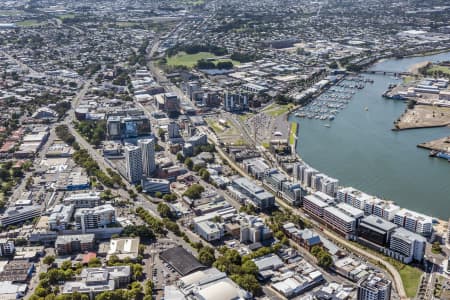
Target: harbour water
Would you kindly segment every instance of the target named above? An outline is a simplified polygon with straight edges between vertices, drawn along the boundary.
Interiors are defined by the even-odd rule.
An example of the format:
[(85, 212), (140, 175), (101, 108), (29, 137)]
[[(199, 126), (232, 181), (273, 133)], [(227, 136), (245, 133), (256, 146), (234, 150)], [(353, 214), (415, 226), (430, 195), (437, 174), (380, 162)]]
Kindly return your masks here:
[[(341, 185), (352, 186), (370, 194), (395, 201), (398, 205), (443, 219), (450, 218), (450, 165), (445, 159), (429, 158), (427, 150), (415, 147), (419, 143), (450, 135), (449, 127), (399, 131), (391, 131), (394, 122), (407, 107), (403, 101), (383, 99), (381, 95), (391, 83), (397, 83), (398, 79), (381, 75), (365, 75), (368, 79), (373, 79), (374, 83), (356, 91), (352, 99), (332, 122), (291, 116), (291, 120), (299, 123), (299, 139), (297, 152), (311, 166), (328, 175), (339, 179)], [(450, 60), (450, 52), (436, 55), (395, 60), (387, 60), (374, 65), (372, 69), (388, 71), (406, 71), (414, 64), (425, 61), (439, 61)]]

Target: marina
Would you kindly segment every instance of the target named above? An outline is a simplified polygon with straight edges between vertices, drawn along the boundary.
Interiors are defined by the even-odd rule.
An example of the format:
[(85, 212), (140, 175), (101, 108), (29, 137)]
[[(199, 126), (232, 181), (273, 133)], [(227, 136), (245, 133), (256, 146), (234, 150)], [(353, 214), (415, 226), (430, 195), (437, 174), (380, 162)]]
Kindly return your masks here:
[(357, 90), (363, 89), (367, 83), (373, 83), (372, 79), (359, 75), (361, 76), (348, 76), (334, 85), (314, 99), (304, 107), (299, 108), (295, 114), (296, 117), (327, 121), (333, 121), (341, 109), (342, 111), (352, 100)]
[[(427, 140), (436, 140), (450, 136), (450, 127), (427, 128), (404, 131), (391, 131), (393, 123), (404, 111), (407, 105), (402, 101), (394, 101), (381, 97), (387, 88), (400, 82), (397, 78), (378, 74), (368, 74), (364, 77), (375, 80), (373, 84), (366, 84), (364, 89), (352, 89), (355, 93), (344, 109), (339, 109), (339, 117), (332, 122), (319, 122), (315, 119), (301, 118), (291, 114), (291, 120), (299, 123), (297, 151), (301, 158), (310, 165), (331, 177), (339, 179), (342, 185), (351, 186), (378, 197), (395, 201), (398, 205), (443, 219), (448, 218), (447, 213), (450, 209), (450, 185), (448, 185), (448, 170), (449, 164), (446, 159), (428, 157), (430, 149), (423, 149), (416, 146)], [(399, 71), (406, 70), (412, 65), (421, 61), (450, 60), (450, 52), (421, 58), (396, 59), (388, 60), (375, 65), (372, 69)], [(447, 148), (434, 148), (447, 153)], [(333, 124), (327, 128), (325, 124)]]

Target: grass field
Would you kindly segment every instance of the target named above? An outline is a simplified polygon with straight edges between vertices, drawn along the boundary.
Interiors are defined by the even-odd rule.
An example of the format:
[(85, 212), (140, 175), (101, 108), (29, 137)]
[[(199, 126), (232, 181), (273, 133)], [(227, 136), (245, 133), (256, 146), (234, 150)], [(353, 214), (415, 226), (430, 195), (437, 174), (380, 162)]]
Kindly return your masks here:
[(215, 121), (210, 119), (206, 119), (207, 124), (213, 129), (216, 134), (218, 134), (224, 132), (224, 128), (220, 125), (219, 124), (219, 123)]
[(131, 27), (136, 25), (139, 23), (133, 22), (116, 22), (116, 24), (115, 22), (116, 26), (124, 28)]
[(58, 18), (62, 20), (67, 19), (72, 19), (76, 17), (76, 15), (74, 14), (62, 14), (64, 15), (60, 15)]
[(411, 266), (403, 264), (396, 260), (392, 258), (386, 258), (387, 261), (397, 269), (402, 279), (403, 284), (405, 288), (406, 293), (408, 297), (413, 298), (415, 297), (418, 289), (423, 272), (419, 269)]
[(263, 112), (264, 112), (273, 117), (277, 117), (289, 111), (289, 109), (293, 107), (295, 105), (291, 104), (282, 105), (274, 103), (264, 108)]
[(291, 125), (290, 131), (289, 142), (290, 145), (294, 145), (295, 141), (296, 133), (298, 124), (296, 122), (292, 122)]
[(230, 60), (231, 59), (217, 59), (217, 56), (212, 53), (208, 52), (201, 52), (194, 54), (188, 54), (184, 52), (180, 52), (175, 55), (170, 57), (167, 57), (167, 65), (170, 66), (184, 66), (190, 68), (194, 67), (194, 66), (199, 60), (204, 59), (213, 59), (215, 63), (216, 62), (225, 61), (232, 61), (234, 66), (235, 65), (239, 65), (239, 62)]
[(444, 66), (434, 65), (428, 69), (427, 70), (427, 74), (430, 75), (434, 75), (436, 73), (441, 73), (447, 76), (450, 76), (450, 67)]
[(30, 20), (26, 20), (24, 21), (19, 22), (15, 23), (19, 26), (24, 27), (32, 27), (39, 26), (47, 24), (47, 22), (46, 21)]
[(16, 10), (0, 10), (0, 15), (3, 16), (16, 16), (24, 14), (24, 11)]

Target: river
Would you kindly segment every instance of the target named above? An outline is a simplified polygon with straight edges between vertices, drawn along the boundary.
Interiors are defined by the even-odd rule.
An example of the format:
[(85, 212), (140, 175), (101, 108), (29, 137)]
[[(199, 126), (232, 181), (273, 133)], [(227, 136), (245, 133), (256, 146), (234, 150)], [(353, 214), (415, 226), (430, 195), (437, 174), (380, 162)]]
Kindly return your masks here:
[[(398, 131), (391, 131), (394, 122), (405, 109), (406, 104), (401, 101), (385, 99), (381, 96), (390, 83), (399, 82), (394, 77), (379, 75), (363, 75), (374, 80), (373, 84), (367, 84), (365, 88), (356, 92), (352, 100), (336, 117), (329, 128), (324, 126), (325, 121), (292, 117), (291, 120), (299, 123), (299, 138), (297, 152), (308, 164), (322, 172), (340, 180), (340, 185), (351, 186), (373, 195), (386, 199), (393, 200), (400, 206), (446, 220), (450, 217), (450, 164), (446, 160), (428, 157), (428, 151), (415, 146), (420, 143), (450, 135), (449, 127)], [(375, 64), (371, 69), (390, 71), (406, 71), (414, 64), (425, 61), (437, 61), (450, 60), (450, 52), (430, 56), (388, 60)]]

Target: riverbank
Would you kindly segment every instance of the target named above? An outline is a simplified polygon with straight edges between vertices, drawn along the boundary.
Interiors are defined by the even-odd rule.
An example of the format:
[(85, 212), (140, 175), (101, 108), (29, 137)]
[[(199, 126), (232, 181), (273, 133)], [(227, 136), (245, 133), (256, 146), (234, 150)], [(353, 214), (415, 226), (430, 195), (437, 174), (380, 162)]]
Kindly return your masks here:
[(433, 140), (431, 141), (418, 144), (417, 147), (441, 152), (450, 152), (450, 136), (439, 139)]
[(398, 120), (394, 122), (394, 126), (393, 130), (399, 131), (397, 130), (416, 129), (423, 128), (444, 127), (450, 125), (450, 107), (439, 107), (428, 105), (415, 105), (413, 109), (408, 109), (400, 116)]

